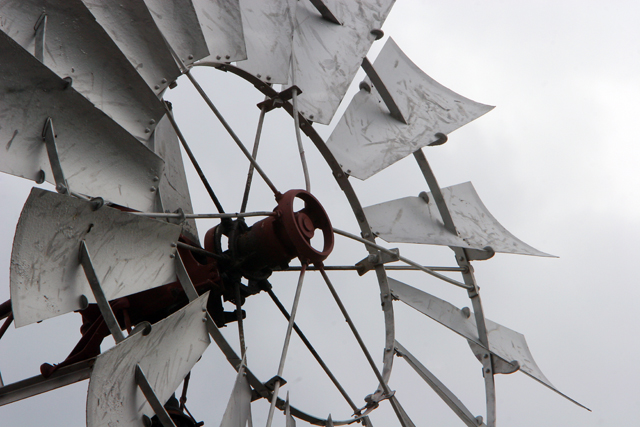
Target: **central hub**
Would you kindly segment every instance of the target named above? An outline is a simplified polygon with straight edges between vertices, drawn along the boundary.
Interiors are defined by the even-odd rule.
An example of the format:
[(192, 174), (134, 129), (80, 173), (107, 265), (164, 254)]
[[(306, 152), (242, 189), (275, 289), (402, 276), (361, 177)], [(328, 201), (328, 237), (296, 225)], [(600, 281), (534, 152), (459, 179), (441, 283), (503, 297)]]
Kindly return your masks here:
[[(332, 251), (334, 239), (330, 221), (323, 207), (313, 195), (303, 190), (291, 190), (276, 196), (277, 205), (270, 216), (248, 228), (244, 220), (227, 221), (207, 231), (204, 242), (206, 250), (229, 257), (231, 261), (230, 267), (250, 279), (258, 279), (268, 277), (275, 268), (286, 268), (292, 259), (298, 258), (302, 264), (321, 264)], [(317, 229), (322, 233), (323, 241), (321, 250), (313, 247), (311, 241)], [(296, 198), (304, 202), (304, 207), (298, 211), (293, 210)], [(223, 235), (228, 238), (228, 249), (222, 248)]]

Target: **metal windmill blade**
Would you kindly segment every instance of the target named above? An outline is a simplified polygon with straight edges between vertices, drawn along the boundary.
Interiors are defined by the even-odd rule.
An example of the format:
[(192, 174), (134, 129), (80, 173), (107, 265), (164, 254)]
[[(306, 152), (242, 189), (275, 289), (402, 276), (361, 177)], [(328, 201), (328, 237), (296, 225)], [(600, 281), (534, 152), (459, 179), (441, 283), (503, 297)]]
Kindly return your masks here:
[[(288, 425), (304, 422), (313, 425), (375, 424), (382, 405), (402, 427), (413, 427), (416, 419), (390, 385), (395, 354), (402, 355), (468, 425), (481, 425), (450, 391), (395, 339), (397, 298), (465, 337), (482, 363), (487, 406), (486, 426), (495, 426), (496, 412), (494, 375), (519, 369), (556, 391), (533, 361), (523, 336), (486, 319), (470, 261), (490, 258), (496, 251), (547, 256), (515, 238), (490, 215), (469, 183), (441, 190), (420, 148), (445, 142), (448, 134), (494, 108), (471, 101), (429, 79), (390, 38), (372, 65), (366, 57), (393, 5), (393, 0), (258, 0), (212, 1), (133, 0), (122, 4), (84, 0), (0, 1), (0, 139), (8, 142), (0, 157), (0, 171), (43, 183), (53, 183), (60, 194), (33, 188), (16, 229), (11, 264), (11, 300), (0, 305), (0, 338), (14, 319), (19, 327), (77, 310), (82, 318), (81, 339), (62, 363), (40, 365), (41, 375), (0, 386), (0, 406), (89, 378), (86, 425), (158, 426), (199, 425), (185, 405), (189, 374), (212, 338), (237, 375), (235, 383), (219, 386), (231, 394), (221, 425), (244, 425), (252, 416), (251, 401), (266, 399), (270, 411), (259, 411), (269, 427), (277, 415)], [(225, 176), (210, 182), (180, 127), (182, 119), (165, 99), (184, 73), (246, 158), (241, 165), (225, 153), (233, 147), (210, 123), (201, 123), (210, 132), (197, 143), (202, 149), (212, 133), (216, 154), (205, 159)], [(245, 128), (237, 132), (216, 105), (226, 97), (205, 91), (190, 70), (205, 65), (240, 77), (264, 95), (252, 152), (243, 142)], [(363, 208), (349, 176), (365, 179), (413, 152), (432, 193)], [(310, 365), (293, 374), (286, 354), (294, 345), (307, 350), (343, 405), (321, 413), (339, 416), (314, 415), (297, 395), (289, 405), (299, 378), (312, 377)], [(382, 301), (383, 323), (373, 350), (368, 333), (359, 333), (360, 316), (368, 315), (346, 298), (340, 270), (354, 271), (373, 279), (379, 288), (371, 312), (377, 312)], [(466, 290), (474, 310), (460, 310), (440, 299), (386, 277), (396, 260), (416, 274), (427, 274)], [(344, 319), (356, 357), (332, 364), (334, 349), (316, 345), (298, 311), (315, 318), (313, 327), (330, 325), (325, 313), (333, 312)], [(390, 242), (430, 244), (452, 247), (458, 267), (443, 269), (461, 275), (454, 279), (375, 242), (376, 235)], [(275, 151), (298, 148), (307, 190), (287, 188), (300, 167), (258, 156), (264, 120), (281, 120), (271, 112), (279, 107), (294, 119), (263, 139), (278, 142)], [(302, 133), (313, 143), (339, 186), (337, 201), (324, 205), (311, 191)], [(248, 350), (245, 327), (263, 327), (268, 310), (282, 312), (287, 328), (268, 330), (268, 351), (281, 354), (278, 367), (262, 365), (265, 354)], [(326, 143), (313, 123), (330, 124), (360, 65), (368, 76)], [(191, 170), (182, 163), (185, 152), (217, 212), (193, 215)], [(274, 195), (269, 204), (254, 212), (246, 210), (254, 171)], [(343, 242), (335, 234), (363, 244), (360, 264), (338, 265), (330, 255), (352, 249), (332, 251)], [(359, 235), (332, 228), (333, 203), (352, 210)], [(322, 285), (331, 308), (320, 303), (304, 306), (305, 280)], [(290, 311), (278, 298), (296, 273), (298, 277)], [(228, 211), (227, 188), (244, 194), (242, 206)], [(195, 219), (217, 221), (200, 240)], [(250, 170), (243, 187), (228, 170)], [(270, 306), (249, 310), (260, 293)], [(195, 373), (193, 382), (210, 383), (215, 379)], [(182, 399), (171, 397), (183, 380)], [(324, 389), (313, 397), (332, 402)], [(215, 80), (222, 74), (212, 68), (206, 77)], [(112, 335), (116, 344), (106, 351), (108, 335)], [(303, 387), (313, 391), (316, 383), (310, 379)], [(281, 352), (274, 344), (284, 336)], [(237, 342), (229, 337), (237, 326)], [(290, 182), (274, 179), (284, 173)], [(261, 379), (253, 372), (270, 372)], [(246, 128), (244, 113), (238, 121)], [(272, 84), (284, 85), (279, 93)]]

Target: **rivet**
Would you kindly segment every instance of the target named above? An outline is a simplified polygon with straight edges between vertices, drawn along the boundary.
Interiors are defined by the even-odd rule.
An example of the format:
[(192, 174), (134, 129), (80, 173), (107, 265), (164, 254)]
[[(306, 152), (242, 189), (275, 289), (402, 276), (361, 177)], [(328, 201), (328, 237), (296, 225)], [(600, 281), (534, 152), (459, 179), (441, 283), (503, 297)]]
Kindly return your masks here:
[(310, 119), (312, 120), (314, 117), (314, 115), (310, 115), (309, 118)]
[(485, 371), (486, 373), (490, 373), (492, 371), (490, 369), (486, 369)]
[(172, 259), (175, 258), (175, 254), (171, 254), (168, 256)]
[(216, 57), (217, 60), (220, 60), (221, 58), (220, 54), (219, 56), (218, 54)]
[(152, 186), (151, 188), (150, 186), (150, 192), (154, 192), (156, 191), (156, 187)]
[(191, 60), (195, 57), (193, 55), (189, 55), (188, 58), (190, 60)]
[(202, 320), (203, 323), (206, 323), (207, 319), (206, 317), (203, 317)]
[(257, 73), (259, 74), (256, 74), (256, 77), (261, 78), (261, 74)]
[(152, 119), (149, 121), (149, 125), (154, 125), (156, 123), (154, 119)]
[(226, 55), (225, 57), (226, 59), (230, 59), (230, 55)]
[(484, 357), (486, 359), (490, 356), (488, 354), (484, 354), (483, 358)]
[(164, 77), (161, 81), (161, 83), (165, 84), (166, 82), (167, 84), (167, 79), (165, 78)]
[(155, 182), (159, 181), (159, 177), (158, 176), (154, 176), (152, 180)]
[(169, 245), (173, 248), (174, 248), (178, 245), (176, 243), (172, 243)]
[(157, 90), (161, 88), (160, 87), (159, 85), (155, 85), (155, 89)]
[(266, 76), (266, 80), (271, 80), (271, 76)]
[(152, 131), (148, 128), (145, 128), (144, 132), (146, 133), (150, 133)]
[(349, 168), (346, 172), (347, 174), (351, 174), (351, 170)]

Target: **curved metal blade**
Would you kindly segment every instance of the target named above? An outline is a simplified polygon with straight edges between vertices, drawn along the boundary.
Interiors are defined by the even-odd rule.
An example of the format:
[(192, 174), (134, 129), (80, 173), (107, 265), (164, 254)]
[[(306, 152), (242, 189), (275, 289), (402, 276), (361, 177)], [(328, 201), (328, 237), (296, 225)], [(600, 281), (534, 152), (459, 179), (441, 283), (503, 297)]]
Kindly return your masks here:
[(205, 324), (202, 320), (209, 294), (205, 294), (174, 314), (153, 325), (150, 333), (146, 336), (142, 333), (134, 334), (97, 358), (89, 382), (87, 401), (87, 427), (108, 427), (115, 425), (126, 427), (140, 427), (142, 414), (153, 417), (154, 413), (143, 394), (137, 386), (134, 378), (136, 365), (140, 366), (159, 401), (163, 404), (167, 401), (204, 352), (210, 343)]
[(297, 24), (295, 28), (293, 64), (295, 75), (295, 84), (303, 91), (298, 100), (299, 111), (308, 119), (323, 124), (329, 124), (360, 66), (376, 37), (370, 31), (381, 28), (395, 0), (344, 0), (333, 1), (329, 5), (333, 13), (342, 21), (342, 25), (338, 25), (323, 18), (315, 7), (307, 2), (297, 2), (296, 15)]
[(100, 25), (118, 47), (156, 95), (160, 96), (167, 87), (180, 76), (181, 72), (143, 0), (129, 0), (125, 2), (107, 2), (99, 0), (82, 0)]
[(291, 64), (293, 29), (293, 19), (292, 15), (295, 11), (296, 0), (240, 0), (243, 30), (246, 46), (247, 60), (237, 62), (238, 67), (252, 74), (267, 83), (273, 83), (284, 84), (288, 83)]
[(351, 175), (364, 180), (417, 150), (438, 140), (437, 133), (448, 134), (488, 112), (495, 107), (474, 102), (442, 86), (417, 67), (398, 47), (390, 37), (372, 66), (408, 124), (402, 123), (392, 117), (378, 89), (367, 79), (363, 85), (367, 90), (362, 89), (354, 97), (329, 139), (327, 144), (344, 170)]
[[(485, 348), (479, 341), (475, 317), (465, 310), (461, 310), (449, 303), (425, 292), (412, 287), (389, 277), (389, 284), (392, 295), (396, 298), (457, 333), (476, 345)], [(545, 376), (537, 365), (528, 347), (524, 335), (496, 323), (488, 319), (485, 319), (489, 342), (489, 351), (495, 356), (512, 365), (513, 361), (517, 361), (521, 371), (579, 406), (589, 409), (557, 390)]]
[[(62, 78), (72, 78), (71, 86), (130, 133), (138, 138), (147, 140), (154, 126), (164, 114), (164, 107), (110, 37), (97, 22), (81, 0), (47, 0), (46, 5), (46, 12), (47, 19), (43, 63)], [(43, 2), (39, 0), (26, 0), (18, 2), (5, 2), (0, 9), (3, 18), (0, 22), (0, 28), (28, 51), (33, 52), (33, 27), (43, 12)]]
[(172, 258), (176, 252), (175, 245), (180, 234), (180, 226), (135, 215), (105, 206), (95, 211), (92, 202), (33, 188), (23, 210), (17, 226), (12, 253), (10, 280), (13, 313), (18, 327), (83, 308), (80, 299), (82, 294), (91, 302), (95, 301), (78, 259), (80, 241), (84, 240), (91, 251), (93, 265), (106, 297), (110, 300), (176, 281), (175, 264)]
[(388, 242), (429, 244), (477, 249), (482, 249), (489, 246), (496, 252), (548, 257), (552, 255), (539, 251), (515, 237), (498, 222), (483, 204), (471, 183), (467, 182), (442, 189), (442, 194), (459, 234), (457, 236), (446, 229), (433, 196), (428, 192), (428, 203), (421, 197), (407, 197), (363, 208), (375, 234)]
[(61, 165), (69, 185), (73, 191), (93, 196), (100, 196), (122, 205), (145, 211), (153, 208), (156, 196), (155, 190), (163, 170), (163, 161), (149, 149), (93, 105), (71, 87), (65, 89), (65, 82), (37, 60), (4, 33), (0, 32), (0, 100), (0, 140), (7, 141), (0, 154), (0, 171), (36, 181), (43, 170), (46, 181), (54, 182), (42, 134), (43, 127), (48, 117), (52, 119), (57, 135), (56, 142)]
[(251, 388), (246, 377), (243, 365), (238, 372), (234, 386), (227, 406), (219, 427), (245, 427), (250, 416), (251, 410)]
[[(157, 210), (161, 212), (176, 212), (179, 208), (185, 213), (193, 213), (193, 209), (183, 161), (180, 149), (180, 144), (176, 133), (167, 116), (165, 116), (157, 126), (150, 142), (155, 153), (161, 157), (165, 162), (165, 166), (163, 176), (159, 183), (158, 190), (160, 205)], [(183, 232), (188, 238), (194, 242), (199, 242), (198, 234), (195, 219), (186, 219), (183, 224)]]
[(192, 0), (209, 50), (209, 56), (202, 61), (229, 62), (239, 61), (247, 58), (239, 0), (227, 0), (222, 2), (207, 0)]
[(176, 2), (171, 0), (143, 0), (149, 10), (157, 26), (162, 33), (164, 38), (184, 65), (188, 65), (209, 55), (209, 51), (207, 47), (193, 3), (189, 1)]

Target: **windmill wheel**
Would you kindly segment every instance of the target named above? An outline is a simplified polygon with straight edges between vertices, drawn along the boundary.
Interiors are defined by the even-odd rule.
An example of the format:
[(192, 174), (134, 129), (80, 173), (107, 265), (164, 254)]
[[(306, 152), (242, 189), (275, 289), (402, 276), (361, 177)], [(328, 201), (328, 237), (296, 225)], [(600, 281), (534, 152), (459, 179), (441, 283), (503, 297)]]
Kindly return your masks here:
[[(440, 189), (422, 148), (445, 144), (450, 133), (491, 110), (438, 84), (418, 68), (389, 37), (373, 64), (366, 55), (374, 41), (383, 37), (382, 26), (394, 1), (234, 1), (222, 5), (212, 2), (131, 1), (121, 4), (73, 0), (1, 2), (0, 7), (0, 140), (9, 142), (0, 158), (0, 170), (48, 186), (31, 190), (16, 229), (11, 264), (11, 300), (1, 305), (0, 316), (20, 327), (76, 311), (82, 316), (82, 337), (64, 361), (42, 361), (40, 375), (0, 387), (0, 404), (6, 404), (88, 378), (87, 426), (196, 425), (208, 408), (185, 407), (187, 391), (214, 380), (203, 374), (189, 375), (211, 341), (237, 373), (235, 384), (218, 387), (231, 396), (226, 411), (217, 411), (224, 425), (245, 425), (254, 400), (253, 423), (270, 425), (277, 408), (290, 424), (294, 418), (316, 425), (372, 424), (392, 413), (402, 427), (412, 426), (411, 413), (403, 408), (401, 383), (392, 388), (394, 356), (401, 356), (466, 425), (496, 425), (495, 375), (521, 371), (556, 391), (532, 359), (524, 336), (485, 318), (471, 262), (490, 259), (496, 252), (548, 256), (514, 237), (491, 216), (470, 183)], [(393, 309), (409, 306), (466, 339), (482, 367), (487, 410), (480, 416), (468, 408), (395, 337), (397, 325)], [(365, 180), (411, 154), (430, 191), (390, 201), (367, 196), (378, 203), (364, 208), (354, 187), (367, 192)], [(454, 267), (427, 267), (427, 260), (410, 260), (376, 238), (389, 242), (447, 246), (456, 254)], [(457, 307), (436, 296), (386, 276), (394, 270), (406, 270), (410, 281), (440, 281), (467, 293), (473, 309)], [(342, 116), (333, 119), (360, 66), (366, 74)], [(202, 109), (184, 98), (186, 85), (202, 99)], [(210, 223), (201, 244), (196, 222)], [(117, 344), (101, 352), (102, 341), (110, 334)], [(321, 127), (335, 123), (328, 139)], [(293, 301), (288, 308), (277, 295)], [(200, 119), (203, 110), (216, 118)], [(180, 149), (189, 159), (185, 168)], [(258, 126), (247, 124), (254, 115)]]

